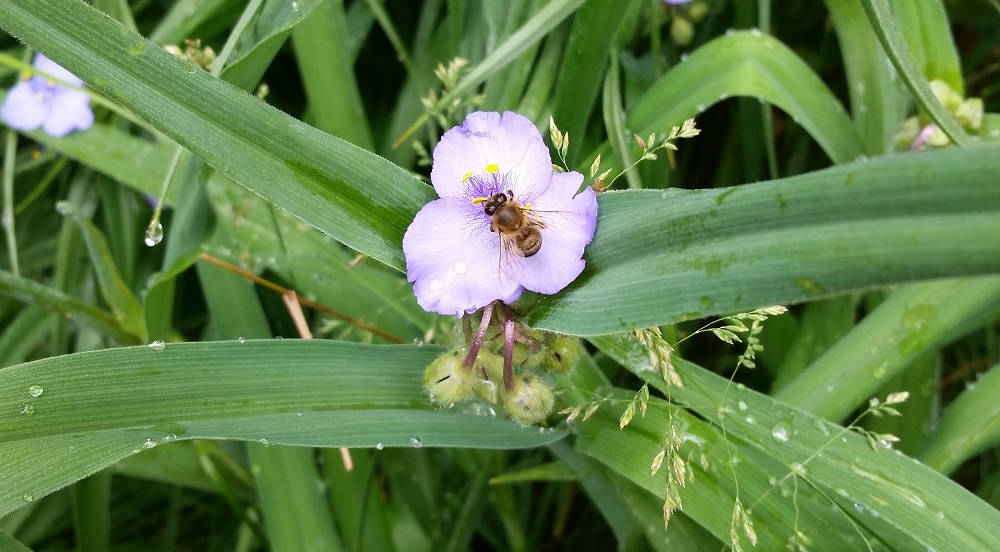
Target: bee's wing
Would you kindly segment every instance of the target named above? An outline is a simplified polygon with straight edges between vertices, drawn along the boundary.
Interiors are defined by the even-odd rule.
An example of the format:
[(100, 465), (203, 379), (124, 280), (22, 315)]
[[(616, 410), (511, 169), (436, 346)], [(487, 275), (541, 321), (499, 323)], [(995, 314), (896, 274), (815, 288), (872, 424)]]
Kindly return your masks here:
[(499, 274), (502, 282), (519, 282), (522, 272), (522, 265), (525, 258), (513, 239), (500, 232), (500, 252), (498, 261), (499, 265)]

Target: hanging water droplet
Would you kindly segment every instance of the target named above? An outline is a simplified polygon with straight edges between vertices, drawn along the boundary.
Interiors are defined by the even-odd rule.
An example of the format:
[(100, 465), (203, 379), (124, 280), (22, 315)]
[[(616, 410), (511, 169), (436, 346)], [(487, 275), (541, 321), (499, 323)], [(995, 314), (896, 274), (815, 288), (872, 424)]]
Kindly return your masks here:
[(21, 415), (30, 416), (34, 413), (35, 409), (34, 405), (28, 405), (24, 405), (20, 412)]
[(383, 450), (384, 448), (384, 444), (380, 442), (376, 444), (375, 447), (378, 450)]
[(160, 243), (163, 238), (163, 229), (161, 224), (157, 220), (153, 220), (147, 228), (144, 241), (147, 246), (152, 247)]
[(415, 436), (410, 439), (410, 443), (414, 448), (418, 448), (422, 447), (422, 440), (418, 437)]
[(28, 393), (31, 397), (36, 398), (42, 395), (44, 391), (42, 387), (38, 385), (31, 385), (28, 389)]
[(771, 431), (772, 436), (776, 441), (784, 443), (788, 441), (790, 436), (790, 430), (787, 424), (782, 422), (773, 427)]
[(148, 347), (152, 349), (157, 351), (162, 350), (165, 348), (165, 342), (161, 340), (156, 340), (148, 344)]

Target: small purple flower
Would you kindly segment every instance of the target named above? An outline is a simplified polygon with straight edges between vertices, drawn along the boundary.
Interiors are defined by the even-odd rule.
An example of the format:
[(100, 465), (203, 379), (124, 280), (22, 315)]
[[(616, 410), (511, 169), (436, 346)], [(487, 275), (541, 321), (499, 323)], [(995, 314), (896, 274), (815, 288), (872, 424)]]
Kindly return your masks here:
[[(584, 177), (578, 172), (554, 173), (549, 152), (533, 122), (516, 113), (477, 112), (469, 115), (462, 125), (445, 132), (434, 151), (431, 180), (440, 198), (423, 206), (407, 230), (403, 242), (408, 281), (413, 282), (418, 303), (428, 311), (457, 316), (472, 312), (498, 299), (511, 304), (525, 289), (544, 294), (555, 294), (575, 279), (584, 269), (583, 250), (592, 239), (596, 225), (597, 205), (596, 194), (590, 187), (577, 194)], [(542, 242), (535, 252), (523, 233), (511, 232), (507, 216), (537, 230)]]
[[(62, 137), (74, 130), (87, 130), (92, 126), (94, 119), (89, 98), (84, 92), (68, 88), (40, 75), (32, 75), (11, 88), (0, 110), (0, 119), (11, 128), (24, 131), (32, 131), (41, 127), (44, 132), (54, 137)], [(36, 53), (33, 65), (36, 69), (64, 82), (82, 87), (83, 81), (50, 60), (42, 54)]]

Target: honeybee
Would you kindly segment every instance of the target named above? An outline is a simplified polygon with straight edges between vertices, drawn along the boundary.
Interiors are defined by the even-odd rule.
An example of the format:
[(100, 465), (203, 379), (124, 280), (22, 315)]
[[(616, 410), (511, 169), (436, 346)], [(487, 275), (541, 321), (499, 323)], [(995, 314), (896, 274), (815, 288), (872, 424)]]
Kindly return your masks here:
[(499, 233), (503, 251), (510, 251), (523, 257), (530, 257), (538, 252), (542, 244), (542, 237), (540, 229), (545, 228), (545, 224), (537, 217), (530, 214), (529, 207), (523, 207), (514, 198), (513, 191), (508, 191), (494, 194), (483, 202), (483, 209), (485, 214), (491, 217), (491, 231)]

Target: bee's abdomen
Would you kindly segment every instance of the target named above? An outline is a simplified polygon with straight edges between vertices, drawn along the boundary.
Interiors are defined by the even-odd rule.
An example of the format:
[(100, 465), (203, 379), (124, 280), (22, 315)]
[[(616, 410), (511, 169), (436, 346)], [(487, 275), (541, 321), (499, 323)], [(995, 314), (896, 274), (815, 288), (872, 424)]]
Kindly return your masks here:
[(539, 251), (542, 243), (542, 237), (537, 228), (529, 225), (522, 228), (518, 233), (516, 241), (524, 257), (530, 257)]

